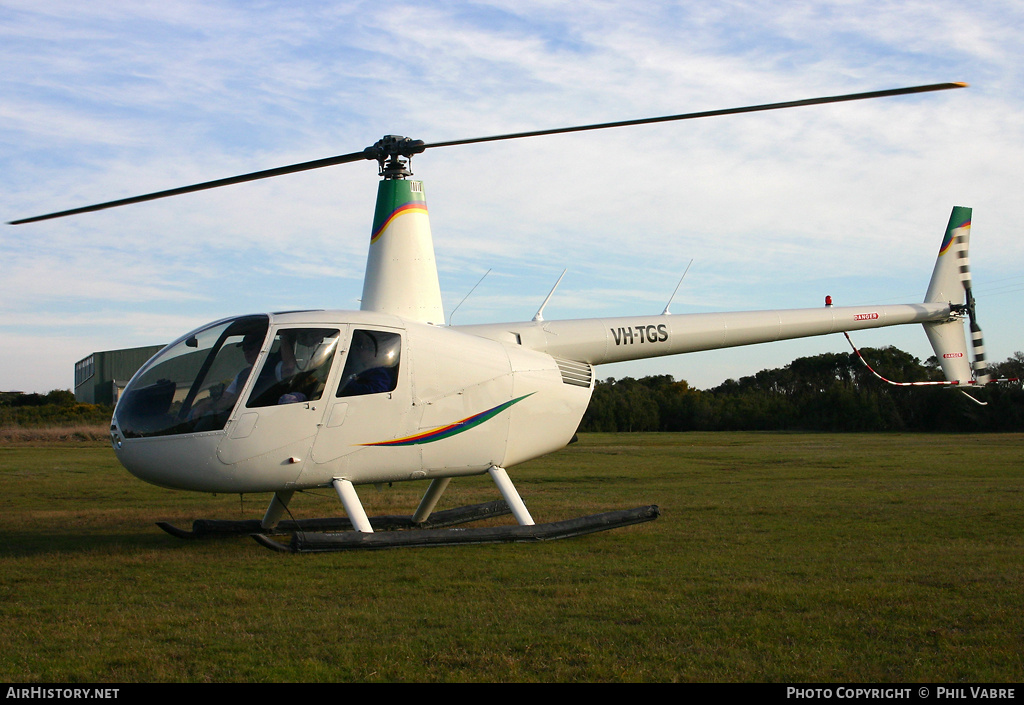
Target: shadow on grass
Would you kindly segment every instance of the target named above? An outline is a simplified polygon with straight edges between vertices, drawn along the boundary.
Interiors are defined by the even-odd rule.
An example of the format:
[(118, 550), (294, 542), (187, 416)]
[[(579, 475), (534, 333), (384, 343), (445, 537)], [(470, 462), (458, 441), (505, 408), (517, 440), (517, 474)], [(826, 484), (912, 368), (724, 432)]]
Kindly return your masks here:
[(248, 536), (211, 538), (191, 540), (178, 539), (167, 534), (153, 523), (151, 531), (142, 531), (115, 533), (88, 531), (75, 533), (68, 531), (4, 531), (4, 541), (0, 543), (0, 558), (14, 558), (37, 557), (59, 554), (129, 554), (141, 552), (162, 551), (173, 551), (183, 548), (194, 548), (202, 545), (232, 543), (247, 547), (256, 545)]

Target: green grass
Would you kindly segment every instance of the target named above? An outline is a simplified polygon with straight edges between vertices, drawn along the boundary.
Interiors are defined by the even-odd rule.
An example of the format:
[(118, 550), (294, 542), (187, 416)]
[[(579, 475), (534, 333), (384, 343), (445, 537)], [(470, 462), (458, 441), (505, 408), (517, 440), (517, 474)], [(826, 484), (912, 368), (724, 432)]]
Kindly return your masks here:
[[(0, 630), (0, 681), (89, 682), (186, 681), (679, 681), (1014, 682), (1024, 673), (1024, 462), (1024, 435), (700, 434), (593, 434), (561, 452), (509, 471), (537, 521), (549, 521), (612, 509), (659, 503), (663, 516), (652, 523), (557, 542), (294, 556), (270, 552), (245, 538), (206, 542), (180, 542), (152, 524), (167, 519), (186, 527), (191, 518), (259, 518), (268, 497), (213, 496), (163, 490), (135, 480), (98, 444), (0, 448)], [(381, 490), (360, 489), (368, 513), (410, 513), (426, 484), (406, 483)], [(454, 480), (440, 508), (495, 499), (498, 493), (487, 478)], [(331, 492), (295, 498), (295, 518), (341, 514)]]

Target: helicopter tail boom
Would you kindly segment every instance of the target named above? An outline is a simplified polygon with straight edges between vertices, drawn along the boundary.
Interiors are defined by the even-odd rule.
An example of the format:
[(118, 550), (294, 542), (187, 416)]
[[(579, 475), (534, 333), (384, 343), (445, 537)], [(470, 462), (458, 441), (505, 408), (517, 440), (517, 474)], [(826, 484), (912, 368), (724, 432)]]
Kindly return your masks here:
[[(496, 340), (515, 341), (526, 347), (560, 358), (596, 365), (692, 352), (913, 323), (922, 323), (948, 381), (962, 384), (987, 382), (981, 333), (976, 321), (967, 254), (972, 209), (956, 206), (950, 217), (923, 304), (914, 304), (823, 308), (719, 313), (627, 317), (462, 326), (460, 330)], [(963, 325), (963, 318), (970, 318), (975, 364), (969, 364)]]
[(912, 323), (934, 323), (949, 320), (950, 306), (944, 302), (866, 307), (830, 307), (765, 311), (625, 317), (460, 326), (458, 330), (494, 339), (516, 338), (524, 346), (553, 356), (597, 365), (693, 352)]

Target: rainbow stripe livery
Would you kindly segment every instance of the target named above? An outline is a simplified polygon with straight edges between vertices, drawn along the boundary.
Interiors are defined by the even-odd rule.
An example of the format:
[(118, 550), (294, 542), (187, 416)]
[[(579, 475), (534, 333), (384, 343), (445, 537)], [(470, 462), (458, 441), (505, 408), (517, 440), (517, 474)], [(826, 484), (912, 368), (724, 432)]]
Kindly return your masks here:
[(445, 321), (430, 228), (426, 199), (422, 182), (402, 179), (385, 179), (379, 183), (377, 200), (375, 209), (361, 303), (362, 310), (389, 314), (420, 323), (443, 325)]
[(532, 395), (531, 393), (504, 403), (487, 410), (453, 423), (413, 435), (388, 441), (360, 444), (364, 446), (405, 446), (431, 443), (452, 437), (484, 423), (520, 401)]
[(953, 209), (947, 229), (939, 250), (939, 256), (946, 254), (956, 240), (956, 232), (963, 228), (970, 228), (971, 224), (972, 209), (958, 206)]
[(428, 215), (427, 207), (425, 202), (411, 202), (400, 206), (390, 213), (384, 221), (379, 226), (375, 227), (371, 235), (371, 243), (376, 242), (381, 235), (392, 223), (397, 218), (402, 215), (410, 213), (419, 213), (424, 215)]

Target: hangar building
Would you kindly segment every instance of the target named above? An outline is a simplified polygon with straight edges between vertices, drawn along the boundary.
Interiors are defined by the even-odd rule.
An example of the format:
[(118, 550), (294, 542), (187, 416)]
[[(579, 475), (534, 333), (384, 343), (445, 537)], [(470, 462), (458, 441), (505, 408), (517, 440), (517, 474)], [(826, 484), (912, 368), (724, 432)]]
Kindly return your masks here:
[(76, 401), (83, 403), (113, 405), (117, 402), (121, 392), (139, 368), (165, 346), (159, 345), (126, 349), (95, 352), (76, 363), (74, 389)]

